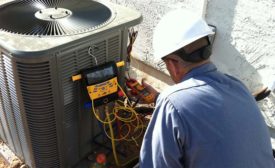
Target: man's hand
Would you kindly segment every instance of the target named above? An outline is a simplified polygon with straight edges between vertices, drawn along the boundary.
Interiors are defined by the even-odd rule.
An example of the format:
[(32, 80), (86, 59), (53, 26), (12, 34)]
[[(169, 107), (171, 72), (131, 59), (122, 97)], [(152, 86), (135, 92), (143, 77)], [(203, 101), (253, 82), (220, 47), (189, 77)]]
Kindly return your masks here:
[(137, 99), (136, 103), (139, 102), (143, 104), (148, 104), (155, 103), (156, 99), (159, 94), (157, 90), (156, 90), (150, 85), (143, 81), (145, 80), (143, 78), (140, 84), (136, 79), (127, 79), (126, 84), (129, 89), (131, 89), (131, 90), (128, 94)]
[(270, 95), (271, 91), (272, 90), (270, 90), (266, 87), (252, 94), (255, 98), (256, 101), (258, 101), (262, 100)]
[(142, 79), (141, 83), (144, 88), (145, 86), (145, 88), (149, 93), (153, 95), (153, 97), (152, 102), (146, 102), (147, 104), (154, 103), (155, 103), (157, 98), (159, 94), (159, 92), (150, 85), (146, 83), (144, 79)]

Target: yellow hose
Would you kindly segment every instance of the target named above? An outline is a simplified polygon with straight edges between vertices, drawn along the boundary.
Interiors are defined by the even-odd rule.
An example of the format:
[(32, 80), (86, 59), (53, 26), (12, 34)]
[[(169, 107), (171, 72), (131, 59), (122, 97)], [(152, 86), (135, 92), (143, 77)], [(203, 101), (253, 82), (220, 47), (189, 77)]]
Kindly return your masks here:
[[(95, 116), (97, 120), (104, 124), (104, 131), (106, 135), (111, 141), (114, 158), (116, 166), (119, 167), (126, 165), (128, 162), (122, 165), (120, 165), (118, 157), (116, 150), (115, 141), (123, 141), (121, 140), (129, 141), (133, 141), (138, 147), (137, 139), (140, 138), (143, 132), (144, 128), (143, 122), (140, 118), (137, 112), (131, 107), (130, 102), (126, 94), (120, 85), (118, 85), (118, 86), (123, 93), (125, 98), (126, 98), (126, 101), (117, 100), (115, 104), (116, 104), (111, 113), (109, 112), (109, 108), (107, 104), (105, 106), (105, 119), (100, 119), (102, 118), (98, 115), (98, 111), (94, 106), (94, 101), (92, 100), (92, 112)], [(128, 129), (127, 133), (122, 137), (118, 138), (115, 138), (114, 132), (112, 124), (115, 120), (124, 122)], [(119, 112), (120, 110), (131, 115), (128, 116), (121, 116)], [(106, 129), (106, 125), (109, 125), (110, 135), (107, 133)], [(137, 133), (137, 135), (129, 135), (132, 133)], [(131, 127), (135, 127), (132, 131)], [(110, 117), (112, 114), (112, 118)]]
[(114, 134), (112, 124), (112, 122), (110, 122), (110, 118), (108, 110), (108, 106), (105, 106), (105, 113), (107, 118), (107, 122), (109, 123), (111, 138), (112, 147), (113, 151), (114, 158), (116, 163), (116, 166), (120, 167), (120, 166), (117, 155), (116, 150), (116, 148), (114, 138)]

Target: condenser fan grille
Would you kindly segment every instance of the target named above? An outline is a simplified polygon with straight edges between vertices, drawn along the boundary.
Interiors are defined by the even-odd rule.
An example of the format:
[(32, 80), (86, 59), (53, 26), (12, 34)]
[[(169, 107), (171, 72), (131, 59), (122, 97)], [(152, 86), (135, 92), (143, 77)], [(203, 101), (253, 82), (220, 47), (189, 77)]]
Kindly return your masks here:
[(106, 24), (111, 21), (114, 16), (113, 12), (107, 6), (95, 1), (89, 0), (23, 0), (19, 1), (15, 1), (7, 4), (0, 7), (0, 29), (7, 32), (25, 35), (55, 36), (72, 35), (86, 32), (94, 30)]

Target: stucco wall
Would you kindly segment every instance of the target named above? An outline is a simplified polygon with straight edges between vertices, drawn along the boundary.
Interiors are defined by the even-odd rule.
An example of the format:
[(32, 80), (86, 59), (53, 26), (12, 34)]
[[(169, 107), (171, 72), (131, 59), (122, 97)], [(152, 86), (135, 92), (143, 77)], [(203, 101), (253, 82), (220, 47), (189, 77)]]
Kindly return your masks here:
[[(232, 0), (228, 1), (222, 0), (212, 0), (208, 2), (207, 11), (207, 16), (206, 18), (208, 22), (217, 26), (218, 30), (217, 37), (214, 46), (212, 59), (221, 71), (228, 73), (238, 78), (244, 82), (250, 90), (252, 92), (275, 80), (275, 49), (274, 51), (275, 43), (275, 0), (255, 0), (251, 1), (243, 0)], [(275, 129), (274, 114), (275, 109), (274, 92), (269, 98), (259, 103), (268, 124)]]
[[(275, 0), (254, 0), (250, 1), (244, 0), (209, 0), (205, 9), (205, 17), (208, 23), (217, 26), (217, 34), (211, 59), (218, 67), (222, 72), (230, 74), (242, 80), (252, 93), (266, 85), (270, 81), (275, 81), (275, 4)], [(133, 51), (136, 58), (158, 69), (163, 70), (164, 68), (159, 66), (157, 62), (152, 59), (152, 35), (154, 28), (162, 16), (167, 12), (176, 8), (183, 8), (190, 9), (203, 15), (205, 0), (115, 0), (111, 0), (112, 2), (124, 5), (140, 11), (143, 15), (143, 22), (135, 28), (140, 32)], [(266, 117), (268, 124), (275, 128), (275, 118), (274, 120), (275, 103), (274, 92), (270, 97), (259, 104)]]
[(275, 24), (275, 16), (274, 9), (272, 12), (272, 7), (274, 7), (275, 2), (270, 0), (257, 1), (235, 0), (228, 1), (212, 0), (208, 2), (207, 15), (207, 22), (217, 25), (218, 29), (217, 39), (214, 48), (212, 60), (217, 64), (222, 71), (229, 73), (239, 78), (252, 90), (258, 87), (262, 82), (266, 83), (267, 78), (275, 74), (274, 67), (275, 69), (275, 51), (272, 49), (275, 45), (275, 30), (274, 32)]

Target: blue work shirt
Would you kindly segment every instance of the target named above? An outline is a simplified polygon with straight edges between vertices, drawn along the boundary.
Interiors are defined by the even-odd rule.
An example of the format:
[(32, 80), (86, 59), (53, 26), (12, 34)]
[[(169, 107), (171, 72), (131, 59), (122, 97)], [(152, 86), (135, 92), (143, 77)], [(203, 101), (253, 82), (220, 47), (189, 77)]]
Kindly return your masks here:
[(220, 73), (212, 63), (207, 63), (190, 71), (184, 78), (181, 83), (172, 86), (160, 94), (156, 104), (156, 107), (144, 137), (140, 155), (140, 167), (143, 168), (245, 168), (271, 168), (275, 167), (269, 133), (267, 127), (254, 98), (240, 81), (230, 76)]

